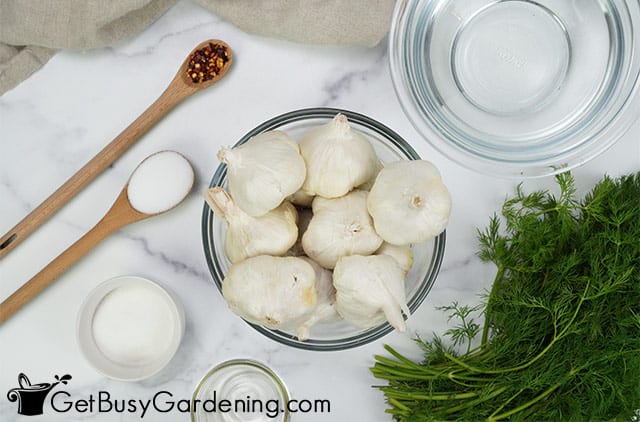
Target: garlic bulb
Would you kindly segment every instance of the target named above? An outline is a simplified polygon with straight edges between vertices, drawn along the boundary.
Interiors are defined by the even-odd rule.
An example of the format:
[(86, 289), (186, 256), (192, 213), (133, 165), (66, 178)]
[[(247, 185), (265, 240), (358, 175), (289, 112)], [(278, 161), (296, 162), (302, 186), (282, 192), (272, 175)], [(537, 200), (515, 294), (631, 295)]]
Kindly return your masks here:
[(227, 176), (229, 187), (229, 192), (239, 207), (251, 216), (261, 216), (280, 205), (286, 197), (296, 192), (302, 186), (306, 175), (306, 167), (295, 140), (284, 131), (268, 131), (255, 136), (244, 144), (232, 149), (221, 149), (218, 153), (219, 160), (227, 165)]
[(265, 255), (253, 257), (232, 265), (222, 283), (222, 293), (232, 311), (249, 322), (265, 326), (274, 329), (288, 329), (295, 328), (308, 319), (316, 308), (317, 299), (316, 286), (316, 273), (311, 265), (303, 259), (295, 257), (276, 257)]
[(373, 219), (376, 232), (387, 242), (398, 245), (404, 245), (426, 241), (440, 234), (446, 227), (451, 209), (451, 201), (449, 192), (442, 182), (439, 172), (433, 164), (423, 160), (414, 160), (410, 161), (398, 161), (387, 165), (380, 171), (368, 196), (367, 201), (368, 210)]
[(302, 238), (302, 245), (306, 254), (325, 268), (333, 268), (340, 257), (353, 254), (368, 255), (378, 249), (383, 240), (376, 234), (366, 207), (367, 191), (355, 190), (342, 197), (333, 199), (327, 199), (319, 196), (314, 199), (312, 206), (313, 216)]
[(232, 263), (238, 262), (250, 257), (264, 254), (275, 255), (284, 255), (295, 243), (298, 237), (297, 218), (297, 212), (294, 206), (287, 202), (283, 203), (275, 209), (260, 217), (252, 217), (239, 208), (228, 194), (220, 187), (209, 188), (205, 193), (205, 199), (215, 213), (227, 221), (227, 229), (224, 249), (227, 256)]
[(343, 257), (337, 262), (333, 274), (333, 279), (336, 290), (336, 308), (339, 314), (347, 321), (359, 327), (368, 328), (375, 326), (386, 319), (395, 328), (402, 333), (407, 329), (402, 313), (409, 316), (410, 312), (407, 305), (404, 287), (404, 276), (403, 272), (394, 259), (387, 255), (377, 255), (365, 256), (353, 255)]
[(301, 257), (313, 267), (316, 274), (316, 283), (317, 303), (315, 308), (307, 320), (297, 327), (296, 332), (298, 339), (303, 341), (309, 338), (310, 328), (317, 323), (322, 322), (327, 322), (339, 319), (339, 316), (335, 308), (335, 298), (336, 292), (333, 285), (332, 272), (322, 267), (314, 261), (307, 257)]
[(405, 275), (408, 273), (413, 265), (413, 252), (410, 245), (394, 245), (387, 242), (383, 242), (379, 249), (375, 251), (375, 255), (388, 255), (392, 257), (398, 264), (403, 271)]
[(300, 151), (305, 161), (307, 168), (307, 174), (302, 188), (308, 195), (319, 195), (326, 198), (336, 198), (346, 194), (355, 187), (364, 183), (371, 179), (375, 172), (378, 159), (372, 146), (365, 136), (350, 127), (346, 117), (339, 113), (327, 124), (309, 129), (300, 140)]

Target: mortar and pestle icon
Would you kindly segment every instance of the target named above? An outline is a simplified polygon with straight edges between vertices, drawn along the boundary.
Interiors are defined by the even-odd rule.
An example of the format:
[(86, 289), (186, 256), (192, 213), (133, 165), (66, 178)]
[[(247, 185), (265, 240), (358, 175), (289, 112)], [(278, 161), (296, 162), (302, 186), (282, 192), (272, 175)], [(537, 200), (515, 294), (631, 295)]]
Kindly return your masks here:
[(39, 415), (43, 414), (43, 407), (46, 397), (53, 388), (60, 383), (65, 384), (72, 378), (71, 375), (67, 374), (60, 377), (57, 375), (55, 376), (56, 382), (52, 383), (45, 383), (31, 384), (29, 379), (24, 373), (20, 373), (18, 378), (19, 387), (9, 390), (6, 397), (12, 402), (18, 401), (18, 414), (23, 415)]

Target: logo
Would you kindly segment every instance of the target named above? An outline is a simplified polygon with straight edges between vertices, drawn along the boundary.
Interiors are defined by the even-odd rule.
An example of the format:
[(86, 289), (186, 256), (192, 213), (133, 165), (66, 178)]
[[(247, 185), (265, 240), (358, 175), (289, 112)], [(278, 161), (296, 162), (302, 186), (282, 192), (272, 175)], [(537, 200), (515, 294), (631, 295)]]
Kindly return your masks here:
[(12, 402), (18, 401), (18, 414), (23, 415), (39, 415), (43, 414), (43, 405), (46, 398), (50, 391), (57, 385), (61, 383), (66, 385), (68, 381), (72, 379), (71, 375), (66, 374), (61, 377), (55, 375), (56, 382), (52, 383), (40, 383), (32, 385), (29, 379), (24, 373), (19, 373), (18, 380), (19, 387), (9, 390), (6, 397)]
[[(110, 413), (135, 415), (142, 419), (153, 413), (165, 414), (171, 412), (199, 415), (210, 415), (217, 420), (228, 420), (227, 413), (232, 419), (253, 420), (275, 419), (280, 416), (295, 413), (331, 413), (330, 400), (322, 399), (308, 400), (288, 399), (284, 401), (273, 398), (265, 399), (253, 398), (249, 395), (236, 398), (226, 398), (214, 391), (202, 399), (177, 398), (172, 392), (163, 390), (155, 392), (152, 396), (137, 398), (115, 398), (109, 391), (99, 390), (76, 398), (63, 388), (51, 393), (58, 384), (66, 384), (72, 379), (71, 375), (55, 376), (55, 382), (32, 384), (24, 373), (19, 373), (18, 378), (19, 387), (8, 390), (7, 395), (9, 402), (18, 402), (17, 414), (26, 416), (42, 415), (45, 401), (49, 403), (47, 407), (50, 411), (58, 413), (96, 414)], [(153, 420), (155, 416), (149, 416)]]

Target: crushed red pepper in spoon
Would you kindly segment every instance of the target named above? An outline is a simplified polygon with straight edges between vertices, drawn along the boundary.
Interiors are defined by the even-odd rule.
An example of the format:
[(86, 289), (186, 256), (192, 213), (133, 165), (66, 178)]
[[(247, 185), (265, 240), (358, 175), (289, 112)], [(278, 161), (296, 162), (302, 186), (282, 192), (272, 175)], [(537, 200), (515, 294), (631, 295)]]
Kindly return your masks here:
[(217, 76), (224, 67), (230, 58), (228, 49), (226, 45), (210, 42), (207, 45), (194, 51), (191, 55), (186, 72), (188, 77), (195, 83), (199, 83), (210, 80)]

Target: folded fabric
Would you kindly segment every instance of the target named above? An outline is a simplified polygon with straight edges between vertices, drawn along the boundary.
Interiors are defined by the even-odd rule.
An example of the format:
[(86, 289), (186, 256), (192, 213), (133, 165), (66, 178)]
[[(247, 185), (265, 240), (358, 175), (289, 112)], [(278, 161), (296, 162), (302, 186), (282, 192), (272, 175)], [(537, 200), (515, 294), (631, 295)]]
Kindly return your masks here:
[[(59, 49), (86, 49), (106, 46), (141, 32), (174, 5), (177, 0), (123, 0), (115, 1), (93, 0), (53, 0), (43, 1), (21, 0), (0, 0), (0, 95), (15, 86), (44, 64)], [(214, 13), (250, 33), (305, 43), (326, 44), (351, 44), (371, 46), (376, 45), (387, 33), (395, 0), (199, 0), (200, 4)]]

